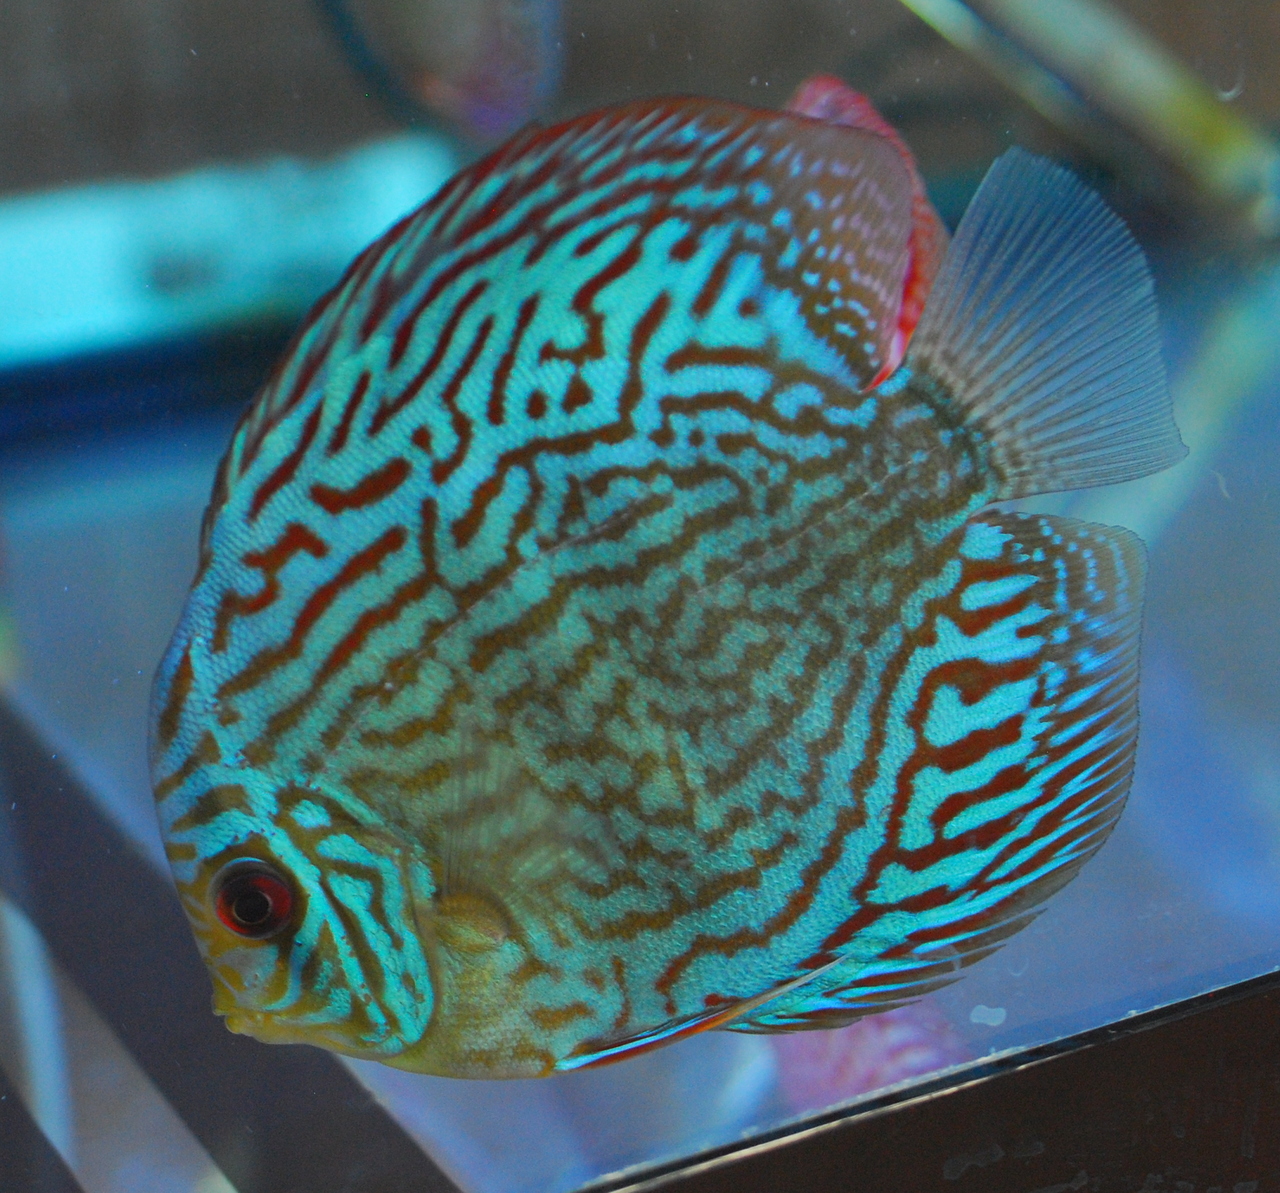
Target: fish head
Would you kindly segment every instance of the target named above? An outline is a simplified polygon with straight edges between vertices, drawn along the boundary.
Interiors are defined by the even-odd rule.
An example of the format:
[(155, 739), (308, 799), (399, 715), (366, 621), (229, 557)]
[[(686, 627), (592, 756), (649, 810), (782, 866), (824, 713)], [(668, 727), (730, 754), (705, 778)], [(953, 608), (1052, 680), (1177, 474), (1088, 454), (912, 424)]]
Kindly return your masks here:
[[(599, 969), (599, 958), (577, 959), (575, 890), (604, 881), (618, 851), (599, 816), (559, 802), (548, 782), (489, 730), (428, 734), (401, 749), (395, 776), (371, 767), (360, 732), (319, 751), (307, 740), (266, 751), (259, 744), (275, 703), (260, 709), (226, 683), (238, 662), (217, 649), (216, 613), (220, 600), (197, 590), (158, 671), (153, 692), (150, 751), (159, 825), (178, 894), (213, 984), (213, 1008), (231, 1030), (268, 1043), (302, 1043), (415, 1071), (465, 1077), (527, 1077), (549, 1073), (585, 1042), (609, 1034), (618, 1008), (606, 999), (581, 1005), (578, 971)], [(401, 693), (409, 703), (426, 695), (412, 684)], [(222, 583), (212, 567), (201, 584)]]
[[(590, 863), (575, 854), (574, 816), (553, 816), (540, 791), (491, 766), (446, 801), (447, 812), (435, 827), (398, 827), (368, 814), (337, 778), (320, 774), (299, 782), (215, 748), (213, 733), (181, 749), (181, 733), (154, 765), (162, 834), (181, 902), (213, 984), (213, 1008), (230, 1030), (269, 1043), (302, 1043), (419, 1072), (466, 1077), (524, 1077), (548, 1074), (580, 1041), (608, 1027), (598, 1013), (548, 1028), (528, 1012), (529, 974), (540, 970), (532, 940), (567, 931), (557, 914), (567, 854), (577, 870)], [(570, 980), (543, 976), (554, 1000)]]
[[(257, 648), (233, 638), (225, 651), (218, 635), (218, 611), (239, 577), (220, 560), (221, 527), (209, 517), (205, 526), (204, 559), (189, 601), (153, 682), (149, 738), (150, 767), (160, 832), (179, 898), (213, 983), (213, 1008), (231, 1030), (270, 1043), (307, 1043), (352, 1056), (384, 1060), (419, 1042), (431, 1020), (436, 999), (414, 907), (433, 893), (431, 871), (400, 830), (339, 783), (319, 773), (308, 746), (266, 752), (259, 743), (278, 695), (228, 691), (227, 680)], [(243, 553), (242, 544), (232, 536), (232, 559)]]
[(187, 806), (187, 813), (165, 820), (165, 842), (180, 897), (213, 983), (213, 1007), (231, 1030), (270, 1043), (308, 1043), (348, 1055), (386, 1061), (419, 1041), (428, 1028), (435, 1001), (430, 970), (414, 907), (432, 896), (430, 870), (412, 858), (393, 832), (345, 817), (325, 792), (250, 769), (213, 766), (187, 779), (185, 800), (168, 795), (161, 808)]
[[(381, 825), (362, 824), (335, 811), (335, 798), (317, 784), (275, 783), (263, 773), (242, 773), (236, 785), (222, 781), (205, 791), (205, 811), (243, 827), (235, 841), (188, 865), (194, 842), (186, 825), (175, 825), (167, 841), (182, 900), (214, 985), (213, 1006), (230, 1030), (270, 1043), (305, 1043), (419, 1072), (483, 1078), (536, 1076), (551, 1072), (574, 1046), (606, 1029), (601, 1008), (552, 1025), (531, 1011), (525, 991), (539, 961), (530, 939), (568, 930), (556, 913), (561, 900), (567, 854), (587, 847), (565, 835), (574, 818), (529, 812), (532, 796), (515, 794), (514, 815), (502, 790), (474, 797), (465, 811), (446, 818), (443, 841), (427, 833), (427, 847)], [(568, 977), (554, 979), (549, 997), (568, 1002)]]

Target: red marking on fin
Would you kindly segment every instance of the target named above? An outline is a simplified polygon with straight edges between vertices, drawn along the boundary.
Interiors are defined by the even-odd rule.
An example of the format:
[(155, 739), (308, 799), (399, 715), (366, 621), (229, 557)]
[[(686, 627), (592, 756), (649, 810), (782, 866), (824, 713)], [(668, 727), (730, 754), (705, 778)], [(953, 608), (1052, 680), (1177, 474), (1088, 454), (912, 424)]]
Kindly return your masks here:
[(880, 383), (896, 369), (905, 354), (907, 344), (921, 316), (926, 299), (949, 242), (949, 234), (929, 200), (912, 152), (894, 129), (881, 115), (867, 97), (832, 75), (816, 75), (802, 83), (785, 107), (785, 111), (830, 123), (875, 133), (889, 141), (899, 153), (911, 177), (912, 189), (912, 230), (910, 240), (910, 254), (896, 330), (885, 366), (873, 381), (872, 386)]
[(671, 1023), (603, 1045), (599, 1042), (587, 1041), (575, 1048), (570, 1055), (555, 1066), (558, 1071), (597, 1067), (633, 1057), (695, 1034), (724, 1027), (737, 1020), (745, 1019), (761, 1006), (806, 984), (832, 967), (831, 962), (752, 997), (741, 999), (715, 994), (704, 997), (704, 1006), (713, 1002), (718, 1007), (679, 1022)]

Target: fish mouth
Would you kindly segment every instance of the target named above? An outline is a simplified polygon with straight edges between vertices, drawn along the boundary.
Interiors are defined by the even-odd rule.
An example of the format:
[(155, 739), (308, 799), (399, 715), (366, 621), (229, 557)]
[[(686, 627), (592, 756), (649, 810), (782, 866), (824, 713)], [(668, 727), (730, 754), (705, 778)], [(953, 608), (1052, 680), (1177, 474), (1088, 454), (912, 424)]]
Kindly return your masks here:
[(280, 1029), (274, 1025), (269, 1017), (260, 1013), (238, 1010), (234, 1011), (219, 1012), (224, 1019), (225, 1026), (233, 1033), (250, 1036), (265, 1042), (279, 1042)]
[(225, 1026), (233, 1033), (248, 1036), (267, 1044), (306, 1044), (356, 1058), (387, 1061), (404, 1051), (403, 1043), (397, 1042), (391, 1047), (372, 1045), (353, 1037), (339, 1028), (292, 1024), (277, 1015), (237, 1008), (232, 1010), (216, 1012), (224, 1018)]
[(234, 1033), (251, 1037), (265, 1043), (308, 1043), (307, 1036), (314, 1036), (314, 1032), (292, 1025), (275, 1015), (238, 1006), (219, 1006), (215, 1000), (215, 1013), (222, 1017), (228, 1030)]
[[(226, 1012), (223, 1016), (226, 1027), (232, 1032), (251, 1037), (265, 1043), (274, 1044), (303, 1043), (317, 1043), (314, 1032), (294, 1027), (280, 1021), (277, 1017), (258, 1012), (241, 1010)], [(333, 1047), (327, 1039), (323, 1046)]]
[(357, 1058), (386, 1061), (402, 1053), (408, 1045), (404, 1038), (392, 1030), (372, 1036), (367, 1031), (370, 1024), (325, 1016), (317, 1006), (299, 1006), (295, 1012), (265, 1009), (236, 994), (225, 982), (214, 981), (212, 1011), (222, 1018), (227, 1029), (233, 1033), (250, 1037), (267, 1044), (305, 1044)]

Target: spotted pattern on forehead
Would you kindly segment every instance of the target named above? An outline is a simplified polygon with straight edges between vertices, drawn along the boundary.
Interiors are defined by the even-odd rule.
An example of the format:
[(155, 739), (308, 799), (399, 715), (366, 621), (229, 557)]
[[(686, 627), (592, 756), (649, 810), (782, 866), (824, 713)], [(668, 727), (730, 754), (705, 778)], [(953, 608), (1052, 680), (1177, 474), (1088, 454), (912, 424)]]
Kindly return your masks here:
[(523, 136), (462, 175), (364, 254), (308, 321), (286, 361), (240, 425), (215, 482), (196, 584), (156, 684), (152, 762), (167, 847), (200, 937), (208, 874), (244, 850), (297, 876), (306, 912), (296, 936), (219, 970), (250, 1013), (289, 1021), (298, 1035), (442, 1072), (513, 1075), (586, 1064), (737, 1016), (742, 1027), (798, 1024), (806, 996), (836, 1016), (938, 977), (938, 949), (967, 958), (1096, 845), (1115, 812), (1132, 745), (1132, 693), (1115, 688), (1135, 634), (1072, 621), (1099, 568), (1110, 614), (1139, 598), (1123, 549), (1039, 545), (1053, 527), (973, 520), (1001, 489), (986, 442), (944, 411), (937, 390), (905, 369), (869, 393), (893, 340), (910, 222), (910, 182), (893, 146), (870, 134), (698, 100), (630, 106)]

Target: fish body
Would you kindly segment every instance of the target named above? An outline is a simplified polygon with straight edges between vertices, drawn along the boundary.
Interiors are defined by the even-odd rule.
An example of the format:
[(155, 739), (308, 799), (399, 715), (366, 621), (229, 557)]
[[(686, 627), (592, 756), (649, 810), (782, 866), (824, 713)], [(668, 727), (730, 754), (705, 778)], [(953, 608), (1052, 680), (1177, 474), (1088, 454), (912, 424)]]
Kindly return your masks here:
[(893, 142), (869, 130), (709, 100), (636, 103), (523, 134), (466, 172), (367, 250), (311, 315), (282, 364), (238, 426), (214, 484), (194, 586), (155, 685), (151, 759), (162, 829), (177, 884), (229, 1026), (267, 1040), (308, 1042), (415, 1070), (470, 1077), (531, 1076), (611, 1060), (709, 1026), (769, 1031), (835, 1024), (908, 999), (995, 947), (1100, 844), (1122, 806), (1135, 742), (1141, 547), (1124, 531), (987, 510), (1002, 498), (1141, 475), (1177, 459), (1145, 265), (1117, 219), (1066, 173), (1018, 153), (998, 162), (956, 237), (901, 366), (892, 370), (917, 218), (911, 169)]

